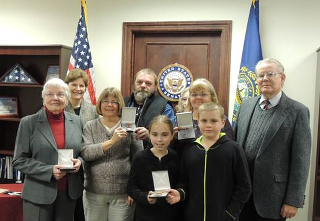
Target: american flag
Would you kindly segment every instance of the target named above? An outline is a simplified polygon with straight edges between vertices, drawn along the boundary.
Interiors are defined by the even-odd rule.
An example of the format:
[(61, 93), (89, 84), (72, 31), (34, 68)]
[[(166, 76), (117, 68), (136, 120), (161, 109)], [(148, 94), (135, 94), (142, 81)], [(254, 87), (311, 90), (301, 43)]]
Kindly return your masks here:
[(81, 0), (81, 14), (78, 25), (77, 30), (76, 36), (74, 42), (69, 65), (68, 72), (73, 69), (78, 68), (83, 69), (87, 74), (89, 79), (88, 88), (84, 96), (84, 100), (91, 101), (92, 104), (96, 105), (96, 99), (95, 92), (96, 94), (95, 82), (95, 78), (92, 60), (87, 31), (87, 15), (86, 4), (85, 0)]

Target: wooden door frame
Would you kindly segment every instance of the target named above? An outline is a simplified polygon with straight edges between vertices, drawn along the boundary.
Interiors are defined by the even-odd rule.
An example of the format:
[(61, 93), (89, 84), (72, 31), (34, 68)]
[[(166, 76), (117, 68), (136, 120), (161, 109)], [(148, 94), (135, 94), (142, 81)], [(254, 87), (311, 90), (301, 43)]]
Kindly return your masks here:
[[(160, 22), (124, 22), (123, 25), (122, 57), (121, 80), (121, 90), (123, 95), (126, 96), (130, 95), (133, 82), (134, 73), (133, 67), (134, 45), (135, 35), (143, 33), (200, 33), (198, 32), (208, 33), (212, 32), (216, 33), (220, 33), (221, 38), (220, 68), (220, 74), (221, 78), (220, 81), (224, 82), (220, 87), (218, 91), (223, 90), (228, 90), (229, 95), (230, 69), (231, 39), (231, 31), (232, 21), (228, 20), (223, 21), (194, 21)], [(227, 97), (227, 102), (228, 104), (229, 97)]]

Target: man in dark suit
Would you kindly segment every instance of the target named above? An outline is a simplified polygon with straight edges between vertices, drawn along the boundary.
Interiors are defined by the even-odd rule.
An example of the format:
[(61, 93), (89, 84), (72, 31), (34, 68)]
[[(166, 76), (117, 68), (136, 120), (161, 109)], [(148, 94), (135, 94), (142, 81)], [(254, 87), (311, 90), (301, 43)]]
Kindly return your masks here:
[[(153, 117), (163, 114), (168, 116), (170, 120), (174, 123), (175, 119), (174, 111), (172, 107), (169, 102), (165, 99), (159, 96), (155, 95), (156, 90), (157, 86), (157, 76), (153, 70), (149, 68), (145, 68), (136, 73), (134, 81), (133, 92), (131, 97), (125, 97), (125, 103), (127, 107), (137, 107), (136, 120), (136, 125), (137, 127), (135, 131), (137, 138), (146, 141), (149, 139), (148, 126)], [(143, 143), (146, 149), (146, 142)]]
[(237, 121), (235, 127), (235, 133), (237, 142), (243, 147), (246, 154), (250, 171), (253, 191), (240, 216), (240, 221), (260, 221), (283, 220), (294, 217), (297, 212), (297, 208), (302, 208), (304, 203), (304, 196), (308, 175), (310, 161), (311, 139), (309, 112), (308, 108), (296, 101), (291, 99), (284, 94), (281, 89), (284, 84), (286, 78), (283, 65), (278, 61), (270, 58), (261, 61), (256, 65), (257, 82), (261, 92), (261, 96), (246, 100), (242, 104), (238, 113)]

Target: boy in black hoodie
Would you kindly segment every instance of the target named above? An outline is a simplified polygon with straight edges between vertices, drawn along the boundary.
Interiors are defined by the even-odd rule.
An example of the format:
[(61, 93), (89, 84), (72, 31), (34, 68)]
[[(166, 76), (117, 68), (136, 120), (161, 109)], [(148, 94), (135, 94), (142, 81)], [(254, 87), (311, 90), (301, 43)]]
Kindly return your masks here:
[(248, 199), (251, 193), (251, 185), (247, 162), (244, 152), (237, 143), (220, 132), (224, 125), (224, 110), (220, 105), (213, 103), (205, 103), (200, 106), (198, 110), (199, 117), (198, 118), (199, 127), (202, 134), (190, 147), (186, 148), (182, 158), (181, 167), (181, 174), (177, 190), (170, 190), (166, 200), (171, 204), (186, 200), (186, 206), (184, 215), (185, 221), (207, 221), (211, 220), (220, 221), (238, 220), (238, 217), (245, 203)]

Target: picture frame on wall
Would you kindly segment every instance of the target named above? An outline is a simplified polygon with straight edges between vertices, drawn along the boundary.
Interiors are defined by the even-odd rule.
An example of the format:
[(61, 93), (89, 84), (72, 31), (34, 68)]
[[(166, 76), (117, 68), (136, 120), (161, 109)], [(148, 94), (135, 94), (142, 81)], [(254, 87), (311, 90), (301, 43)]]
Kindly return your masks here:
[(60, 66), (58, 65), (48, 65), (47, 71), (47, 75), (46, 80), (47, 81), (53, 78), (58, 78), (60, 77), (59, 72), (60, 70)]
[(18, 111), (18, 98), (16, 97), (7, 97), (1, 96), (0, 99), (0, 118), (15, 118), (19, 116)]

